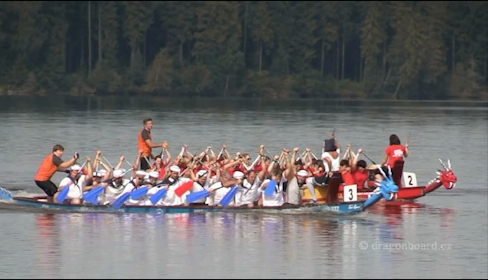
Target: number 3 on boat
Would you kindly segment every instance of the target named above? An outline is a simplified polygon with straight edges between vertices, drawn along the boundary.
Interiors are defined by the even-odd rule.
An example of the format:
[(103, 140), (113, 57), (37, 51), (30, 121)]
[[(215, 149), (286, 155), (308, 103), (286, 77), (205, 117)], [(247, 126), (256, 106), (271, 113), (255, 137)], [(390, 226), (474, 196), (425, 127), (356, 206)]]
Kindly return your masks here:
[(357, 201), (357, 185), (353, 184), (355, 185), (348, 185), (344, 186), (343, 197), (344, 202), (350, 202)]

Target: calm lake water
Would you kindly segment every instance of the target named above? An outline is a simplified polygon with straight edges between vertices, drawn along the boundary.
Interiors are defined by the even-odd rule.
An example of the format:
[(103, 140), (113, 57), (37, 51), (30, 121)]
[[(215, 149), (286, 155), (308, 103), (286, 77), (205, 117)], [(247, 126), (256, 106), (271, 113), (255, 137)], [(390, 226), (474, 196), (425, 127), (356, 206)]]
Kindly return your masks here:
[[(283, 110), (271, 109), (230, 111), (209, 107), (205, 109), (173, 108), (167, 106), (159, 110), (124, 109), (120, 110), (67, 110), (52, 108), (47, 113), (40, 110), (0, 110), (0, 185), (18, 195), (42, 194), (32, 181), (38, 166), (56, 142), (65, 146), (65, 160), (76, 151), (93, 158), (99, 148), (113, 165), (122, 154), (132, 162), (137, 154), (137, 134), (142, 128), (142, 119), (147, 116), (154, 118), (153, 139), (157, 142), (168, 141), (174, 157), (185, 143), (192, 153), (198, 153), (211, 145), (217, 154), (224, 143), (232, 153), (242, 151), (257, 155), (259, 145), (264, 144), (271, 153), (279, 154), (281, 148), (308, 147), (319, 156), (323, 139), (335, 128), (337, 140), (344, 146), (350, 142), (356, 150), (361, 147), (373, 161), (381, 161), (391, 133), (398, 133), (403, 143), (410, 134), (410, 154), (404, 170), (416, 173), (418, 183), (424, 185), (434, 178), (439, 165), (438, 158), (450, 161), (459, 181), (453, 191), (442, 188), (412, 203), (393, 206), (379, 204), (358, 216), (348, 217), (319, 214), (216, 213), (210, 214), (47, 214), (40, 211), (26, 211), (0, 210), (0, 278), (277, 278), (488, 278), (488, 254), (488, 181), (486, 169), (488, 162), (488, 108), (427, 108), (419, 109), (349, 108), (318, 110)], [(53, 179), (57, 184), (64, 176), (57, 173)]]

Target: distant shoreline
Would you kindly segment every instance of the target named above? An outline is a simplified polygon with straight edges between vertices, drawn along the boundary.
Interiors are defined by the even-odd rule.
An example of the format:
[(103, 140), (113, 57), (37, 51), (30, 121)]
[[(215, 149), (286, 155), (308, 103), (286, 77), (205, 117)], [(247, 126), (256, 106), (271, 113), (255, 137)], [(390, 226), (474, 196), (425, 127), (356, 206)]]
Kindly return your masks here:
[(55, 106), (72, 107), (91, 110), (102, 109), (133, 108), (165, 108), (169, 107), (182, 108), (215, 108), (219, 107), (225, 110), (236, 109), (272, 108), (281, 107), (289, 109), (315, 109), (336, 107), (337, 108), (345, 107), (390, 108), (424, 108), (432, 107), (488, 109), (488, 101), (460, 100), (367, 100), (345, 99), (287, 99), (281, 100), (277, 99), (255, 98), (226, 98), (198, 97), (194, 98), (180, 97), (128, 96), (77, 96), (65, 95), (43, 96), (0, 96), (0, 109), (15, 109), (48, 107)]

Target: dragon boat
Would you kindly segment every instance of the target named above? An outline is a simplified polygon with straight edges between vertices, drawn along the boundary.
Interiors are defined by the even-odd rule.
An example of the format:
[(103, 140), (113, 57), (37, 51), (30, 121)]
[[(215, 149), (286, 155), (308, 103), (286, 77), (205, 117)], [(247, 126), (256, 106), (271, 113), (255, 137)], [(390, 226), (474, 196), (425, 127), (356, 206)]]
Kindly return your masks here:
[[(417, 185), (416, 173), (410, 172), (403, 172), (404, 162), (402, 161), (398, 162), (392, 169), (393, 179), (396, 185), (399, 187), (395, 201), (414, 200), (427, 195), (442, 186), (449, 190), (454, 188), (457, 182), (457, 178), (452, 169), (450, 160), (448, 160), (446, 165), (440, 158), (439, 161), (443, 169), (437, 171), (437, 176), (426, 185)], [(367, 184), (369, 188), (354, 188), (357, 189), (357, 193), (353, 192), (353, 188), (347, 188), (349, 192), (339, 192), (339, 198), (345, 198), (344, 194), (352, 199), (365, 200), (369, 198), (377, 187), (375, 182), (374, 173), (377, 166), (374, 165), (369, 167), (369, 178)], [(328, 190), (328, 186), (316, 186), (315, 190), (318, 201), (324, 203), (326, 199)], [(304, 201), (309, 201), (313, 199), (307, 188), (305, 188), (303, 198)], [(341, 188), (346, 188), (343, 183)]]
[(258, 206), (250, 208), (246, 206), (245, 207), (197, 205), (177, 206), (147, 206), (125, 205), (116, 208), (112, 205), (86, 204), (71, 204), (49, 203), (45, 196), (27, 197), (15, 197), (6, 189), (0, 187), (0, 198), (6, 201), (9, 209), (40, 209), (50, 212), (59, 212), (63, 213), (68, 212), (128, 213), (186, 213), (209, 212), (252, 212), (257, 211), (261, 212), (284, 213), (292, 213), (330, 212), (338, 214), (357, 214), (362, 212), (382, 199), (393, 200), (398, 189), (393, 180), (390, 173), (379, 187), (379, 191), (372, 195), (366, 200), (361, 200), (341, 199), (339, 193), (339, 189), (342, 179), (340, 173), (334, 173), (329, 182), (329, 189), (325, 201), (321, 204), (316, 205), (306, 204), (297, 205), (287, 204), (277, 207), (270, 207)]

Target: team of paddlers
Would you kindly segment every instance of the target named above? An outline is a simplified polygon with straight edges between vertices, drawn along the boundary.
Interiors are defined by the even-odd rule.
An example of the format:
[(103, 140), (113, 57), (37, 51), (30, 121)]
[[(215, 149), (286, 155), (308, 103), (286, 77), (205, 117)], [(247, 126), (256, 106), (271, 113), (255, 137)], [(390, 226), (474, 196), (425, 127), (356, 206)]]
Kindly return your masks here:
[[(151, 131), (153, 124), (152, 119), (148, 118), (143, 121), (144, 127), (140, 133), (138, 141), (139, 155), (133, 164), (121, 155), (119, 162), (114, 166), (103, 156), (101, 150), (97, 151), (93, 160), (88, 157), (81, 165), (77, 163), (80, 156), (77, 152), (70, 160), (62, 161), (64, 147), (58, 144), (53, 147), (52, 153), (44, 159), (35, 177), (35, 183), (46, 193), (48, 202), (77, 204), (88, 203), (107, 205), (115, 203), (123, 198), (123, 205), (147, 205), (176, 206), (194, 204), (221, 205), (242, 207), (267, 206), (280, 206), (286, 204), (300, 205), (302, 201), (303, 190), (308, 188), (312, 197), (312, 204), (317, 202), (315, 186), (327, 184), (333, 173), (339, 173), (345, 185), (356, 185), (358, 189), (368, 188), (369, 169), (365, 160), (361, 159), (362, 149), (354, 153), (350, 144), (341, 157), (341, 147), (332, 131), (330, 138), (325, 140), (319, 159), (308, 147), (301, 151), (298, 147), (291, 150), (283, 148), (281, 154), (272, 156), (262, 144), (256, 158), (252, 160), (251, 153), (237, 152), (233, 157), (224, 144), (216, 154), (210, 146), (199, 154), (193, 155), (185, 144), (174, 160), (168, 149), (168, 142), (156, 143), (152, 141)], [(394, 166), (396, 161), (403, 161), (408, 155), (408, 143), (404, 147), (397, 136), (392, 134), (382, 162), (378, 167), (386, 170), (388, 166)], [(56, 171), (64, 171), (69, 174), (58, 184), (52, 183), (51, 178)], [(376, 179), (379, 183), (383, 178), (382, 172), (376, 172)], [(159, 155), (153, 155), (153, 148), (162, 148)]]

